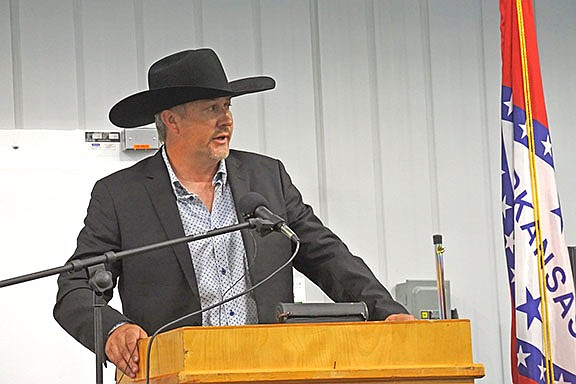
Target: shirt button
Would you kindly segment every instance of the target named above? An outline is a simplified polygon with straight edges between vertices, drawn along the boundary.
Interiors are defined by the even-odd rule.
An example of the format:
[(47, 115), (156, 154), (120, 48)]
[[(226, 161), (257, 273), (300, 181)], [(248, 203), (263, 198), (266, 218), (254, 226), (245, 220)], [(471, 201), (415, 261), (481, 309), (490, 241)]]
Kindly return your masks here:
[(226, 274), (226, 269), (225, 268), (221, 268), (221, 274), (224, 275)]
[(234, 316), (235, 314), (236, 313), (232, 310), (230, 310), (229, 314), (230, 316)]

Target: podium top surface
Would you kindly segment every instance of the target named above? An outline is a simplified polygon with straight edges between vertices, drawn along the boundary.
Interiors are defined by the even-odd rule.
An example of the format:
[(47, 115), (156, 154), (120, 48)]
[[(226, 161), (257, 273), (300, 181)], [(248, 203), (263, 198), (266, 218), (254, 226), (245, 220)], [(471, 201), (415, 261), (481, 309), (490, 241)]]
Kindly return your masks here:
[[(434, 321), (331, 323), (281, 324), (211, 327), (185, 327), (158, 335), (152, 346), (151, 373), (152, 383), (306, 383), (367, 382), (472, 383), (474, 379), (484, 375), (483, 365), (473, 363), (469, 320), (439, 320)], [(145, 352), (149, 339), (142, 339), (139, 344), (140, 362), (146, 362)], [(122, 382), (143, 382), (145, 370), (143, 366), (134, 381), (125, 378)]]

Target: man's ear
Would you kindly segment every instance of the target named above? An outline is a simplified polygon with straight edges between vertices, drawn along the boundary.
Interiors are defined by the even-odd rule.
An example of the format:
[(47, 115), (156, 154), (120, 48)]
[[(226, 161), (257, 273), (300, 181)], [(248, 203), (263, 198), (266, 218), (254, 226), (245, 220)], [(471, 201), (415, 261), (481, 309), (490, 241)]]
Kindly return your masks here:
[(166, 127), (167, 130), (170, 130), (174, 131), (175, 129), (175, 134), (179, 132), (176, 114), (171, 110), (165, 110), (160, 113), (160, 118)]

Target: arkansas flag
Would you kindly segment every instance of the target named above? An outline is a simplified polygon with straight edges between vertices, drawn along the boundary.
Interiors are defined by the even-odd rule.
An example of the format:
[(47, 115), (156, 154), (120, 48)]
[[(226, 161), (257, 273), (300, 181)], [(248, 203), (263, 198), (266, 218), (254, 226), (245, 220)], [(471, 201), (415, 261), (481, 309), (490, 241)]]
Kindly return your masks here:
[(564, 234), (560, 202), (556, 187), (551, 135), (547, 120), (540, 70), (535, 27), (531, 0), (500, 0), (502, 65), (501, 133), (502, 137), (502, 211), (505, 249), (511, 298), (511, 371), (514, 384), (535, 383), (576, 383), (576, 337), (574, 283)]

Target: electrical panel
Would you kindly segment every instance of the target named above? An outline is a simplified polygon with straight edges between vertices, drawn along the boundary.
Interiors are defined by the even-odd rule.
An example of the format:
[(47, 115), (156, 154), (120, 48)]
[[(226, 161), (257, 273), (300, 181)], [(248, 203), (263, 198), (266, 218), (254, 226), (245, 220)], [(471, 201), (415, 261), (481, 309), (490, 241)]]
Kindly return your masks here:
[(138, 128), (130, 128), (122, 130), (121, 135), (122, 150), (126, 151), (129, 150), (154, 150), (158, 149), (160, 145), (157, 133), (155, 127), (142, 127)]
[[(405, 306), (409, 312), (417, 318), (425, 320), (430, 319), (439, 319), (440, 315), (437, 284), (435, 280), (406, 280), (406, 282), (395, 285), (395, 294), (396, 300)], [(445, 280), (445, 288), (446, 308), (451, 308), (450, 304), (450, 282)], [(447, 319), (453, 319), (458, 318), (456, 309), (447, 311)]]

